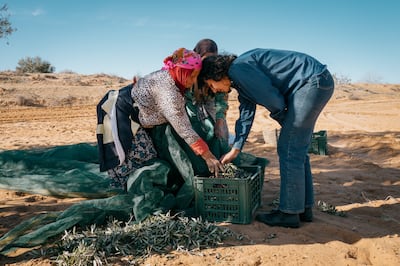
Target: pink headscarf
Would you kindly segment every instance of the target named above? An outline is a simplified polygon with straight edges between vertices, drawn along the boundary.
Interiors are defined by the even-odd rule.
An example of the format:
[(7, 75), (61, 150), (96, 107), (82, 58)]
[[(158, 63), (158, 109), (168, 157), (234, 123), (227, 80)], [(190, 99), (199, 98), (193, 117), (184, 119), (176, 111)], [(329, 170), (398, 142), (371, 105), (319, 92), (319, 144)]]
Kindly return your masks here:
[(179, 49), (175, 51), (172, 55), (164, 59), (164, 65), (162, 69), (166, 69), (170, 70), (176, 67), (180, 67), (180, 68), (196, 70), (201, 69), (202, 65), (202, 63), (201, 56), (195, 52), (184, 48), (179, 48)]

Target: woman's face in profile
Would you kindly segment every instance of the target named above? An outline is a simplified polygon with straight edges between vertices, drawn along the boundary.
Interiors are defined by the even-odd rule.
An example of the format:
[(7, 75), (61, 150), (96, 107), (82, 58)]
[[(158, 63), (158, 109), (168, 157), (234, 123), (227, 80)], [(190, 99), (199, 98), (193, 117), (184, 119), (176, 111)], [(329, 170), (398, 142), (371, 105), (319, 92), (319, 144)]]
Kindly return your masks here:
[(231, 83), (229, 78), (227, 77), (225, 77), (219, 81), (216, 81), (212, 79), (205, 80), (205, 82), (212, 91), (214, 93), (223, 92), (221, 93), (226, 93), (230, 92), (231, 88)]

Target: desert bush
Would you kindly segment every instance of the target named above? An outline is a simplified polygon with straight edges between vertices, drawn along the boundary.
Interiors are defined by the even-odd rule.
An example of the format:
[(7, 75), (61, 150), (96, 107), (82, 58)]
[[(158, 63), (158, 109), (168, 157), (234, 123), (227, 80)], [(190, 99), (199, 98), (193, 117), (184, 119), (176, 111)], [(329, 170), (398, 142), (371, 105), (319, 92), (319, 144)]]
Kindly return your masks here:
[(36, 106), (41, 106), (37, 99), (24, 97), (25, 96), (17, 96), (15, 104), (18, 106), (30, 106), (32, 107)]
[(51, 65), (48, 61), (43, 60), (39, 57), (35, 57), (26, 57), (22, 59), (19, 60), (18, 65), (15, 70), (19, 73), (52, 73), (55, 71), (55, 67)]
[(336, 85), (347, 85), (351, 84), (352, 81), (351, 80), (349, 77), (335, 73), (335, 74), (332, 75)]
[(67, 69), (62, 71), (58, 72), (61, 74), (77, 74), (77, 73), (71, 70)]

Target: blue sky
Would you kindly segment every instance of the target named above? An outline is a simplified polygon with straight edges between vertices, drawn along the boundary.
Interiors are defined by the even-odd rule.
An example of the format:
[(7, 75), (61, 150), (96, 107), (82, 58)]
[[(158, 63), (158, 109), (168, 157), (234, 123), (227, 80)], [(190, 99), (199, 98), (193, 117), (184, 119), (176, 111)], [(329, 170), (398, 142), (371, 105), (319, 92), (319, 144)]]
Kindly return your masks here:
[(197, 41), (203, 38), (211, 38), (216, 41), (221, 52), (233, 53), (238, 55), (253, 48), (271, 48), (295, 50), (310, 54), (323, 63), (336, 75), (349, 78), (354, 82), (365, 81), (376, 81), (384, 83), (400, 83), (400, 1), (396, 0), (255, 0), (239, 1), (225, 0), (206, 0), (198, 1), (166, 0), (162, 1), (150, 0), (107, 0), (0, 0), (0, 5), (7, 4), (11, 23), (18, 30), (6, 39), (0, 39), (0, 70), (14, 70), (19, 60), (28, 56), (33, 57), (38, 56), (49, 62), (56, 68), (56, 72), (71, 71), (82, 74), (106, 73), (130, 79), (133, 75), (143, 75), (161, 68), (163, 59), (179, 47), (193, 48)]

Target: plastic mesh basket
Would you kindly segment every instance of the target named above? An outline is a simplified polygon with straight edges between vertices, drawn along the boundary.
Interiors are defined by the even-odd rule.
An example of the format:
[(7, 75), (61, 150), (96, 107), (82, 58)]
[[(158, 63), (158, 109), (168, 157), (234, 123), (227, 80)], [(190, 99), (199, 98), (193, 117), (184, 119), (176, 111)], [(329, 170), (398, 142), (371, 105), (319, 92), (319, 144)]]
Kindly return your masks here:
[[(326, 155), (328, 154), (327, 145), (327, 131), (325, 130), (320, 130), (322, 131), (315, 132), (313, 133), (310, 145), (307, 153), (311, 153), (321, 155)], [(276, 144), (278, 142), (280, 131), (280, 129), (275, 129)], [(267, 133), (264, 134), (267, 135)]]
[(321, 130), (321, 131), (313, 133), (312, 140), (310, 144), (309, 151), (309, 153), (317, 154), (322, 155), (326, 155), (327, 153), (327, 131), (323, 130)]
[(239, 166), (239, 167), (252, 175), (244, 178), (225, 178), (195, 177), (195, 201), (196, 213), (206, 220), (216, 222), (227, 222), (243, 224), (251, 223), (254, 214), (256, 210), (260, 205), (261, 201), (261, 194), (263, 183), (260, 166)]

